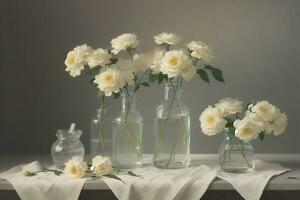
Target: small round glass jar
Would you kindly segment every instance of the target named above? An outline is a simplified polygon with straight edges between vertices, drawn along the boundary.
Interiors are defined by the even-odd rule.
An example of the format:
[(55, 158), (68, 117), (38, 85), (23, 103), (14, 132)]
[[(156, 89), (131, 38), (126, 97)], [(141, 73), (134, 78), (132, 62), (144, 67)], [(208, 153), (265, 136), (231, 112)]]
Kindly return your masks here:
[(56, 137), (57, 135), (57, 139), (53, 144), (51, 148), (51, 153), (53, 161), (55, 165), (58, 169), (64, 169), (65, 165), (65, 163), (71, 159), (75, 156), (79, 156), (83, 158), (84, 156), (84, 147), (80, 140), (80, 136), (82, 135), (82, 131), (77, 129), (75, 130), (71, 133), (69, 133), (67, 129), (62, 129), (64, 130), (57, 130)]

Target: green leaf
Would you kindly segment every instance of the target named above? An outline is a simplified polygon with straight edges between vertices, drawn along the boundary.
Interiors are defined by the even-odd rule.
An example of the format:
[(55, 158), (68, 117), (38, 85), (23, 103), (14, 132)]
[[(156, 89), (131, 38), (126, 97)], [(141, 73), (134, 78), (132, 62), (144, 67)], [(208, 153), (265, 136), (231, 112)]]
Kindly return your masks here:
[(113, 93), (114, 99), (116, 99), (120, 97), (120, 93)]
[(133, 80), (136, 82), (138, 80), (138, 76), (134, 73), (133, 72), (134, 76)]
[(262, 142), (264, 139), (265, 133), (263, 132), (265, 131), (259, 133), (259, 138)]
[(234, 135), (235, 135), (235, 128), (233, 127), (227, 127), (228, 129), (228, 133)]
[(94, 82), (95, 78), (92, 78), (90, 81), (90, 85), (96, 84)]
[(207, 82), (208, 83), (209, 83), (209, 79), (208, 74), (205, 70), (201, 69), (199, 69), (198, 68), (197, 73), (203, 81)]
[(96, 67), (92, 69), (88, 68), (84, 69), (83, 73), (87, 75), (93, 76), (97, 76), (95, 75), (99, 74), (101, 68), (103, 68), (99, 65), (96, 66)]
[(117, 63), (118, 59), (116, 58), (110, 58), (110, 62), (112, 62), (109, 64), (113, 64)]
[(27, 171), (23, 174), (26, 176), (31, 177), (36, 175), (38, 174), (33, 172)]
[(128, 174), (132, 176), (139, 177), (141, 176), (139, 175), (138, 175), (131, 171), (128, 171)]
[(228, 128), (233, 128), (233, 123), (232, 122), (229, 122), (224, 126)]
[(105, 98), (105, 93), (102, 91), (98, 90), (97, 97), (100, 98)]
[(53, 171), (56, 176), (60, 176), (63, 172), (58, 170), (55, 170)]
[(161, 84), (166, 77), (167, 76), (161, 73), (159, 73), (158, 76), (158, 83)]
[(148, 79), (150, 83), (154, 83), (158, 78), (158, 74), (155, 74), (149, 73)]
[(122, 179), (115, 175), (111, 174), (106, 174), (108, 175), (102, 175), (105, 177), (112, 178), (120, 181), (125, 184), (125, 183)]
[(140, 87), (139, 83), (138, 86), (137, 84), (134, 90), (135, 93)]
[(150, 87), (150, 84), (148, 82), (144, 82), (140, 84), (144, 86), (146, 87)]
[(210, 70), (212, 74), (215, 79), (216, 80), (220, 82), (226, 83), (225, 82), (225, 81), (223, 77), (223, 73), (222, 70), (221, 70), (217, 68), (215, 68), (209, 65), (206, 65), (205, 68), (206, 70)]

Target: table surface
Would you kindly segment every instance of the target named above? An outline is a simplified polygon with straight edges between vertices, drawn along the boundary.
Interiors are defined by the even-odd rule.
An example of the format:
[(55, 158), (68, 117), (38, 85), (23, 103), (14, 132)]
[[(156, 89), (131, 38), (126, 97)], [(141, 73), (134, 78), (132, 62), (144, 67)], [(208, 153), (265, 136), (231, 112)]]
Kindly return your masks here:
[[(300, 190), (300, 154), (257, 154), (255, 159), (266, 161), (279, 163), (286, 167), (292, 169), (291, 171), (283, 174), (279, 176), (272, 178), (271, 180), (265, 189), (268, 190)], [(25, 164), (36, 160), (40, 161), (44, 165), (52, 165), (52, 163), (50, 155), (34, 154), (4, 154), (0, 156), (0, 172), (5, 171), (17, 165), (21, 164)], [(212, 164), (217, 164), (217, 158), (218, 158), (216, 154), (192, 154), (191, 157), (191, 165)], [(102, 180), (97, 180), (95, 181), (90, 181), (86, 182), (83, 189), (86, 190), (110, 190)], [(228, 183), (220, 179), (217, 179), (210, 185), (209, 190), (233, 190), (233, 187)], [(11, 184), (5, 180), (0, 179), (0, 190), (14, 190)], [(151, 164), (151, 160), (152, 155), (148, 154), (144, 154), (144, 164)]]

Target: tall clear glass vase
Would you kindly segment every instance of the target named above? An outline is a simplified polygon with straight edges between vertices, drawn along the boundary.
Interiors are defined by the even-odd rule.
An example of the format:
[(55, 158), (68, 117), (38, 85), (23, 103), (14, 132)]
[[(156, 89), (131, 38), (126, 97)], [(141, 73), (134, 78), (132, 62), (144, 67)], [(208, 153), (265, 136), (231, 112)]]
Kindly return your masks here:
[(113, 160), (113, 164), (116, 168), (123, 169), (127, 169), (140, 167), (142, 164), (143, 147), (142, 144), (142, 133), (143, 119), (141, 115), (136, 108), (136, 98), (134, 93), (127, 92), (122, 94), (121, 99), (121, 110), (119, 114), (114, 118), (113, 123), (113, 154), (112, 158)]
[(90, 129), (91, 133), (91, 152), (90, 150), (91, 157), (93, 157), (97, 155), (108, 156), (110, 157), (112, 153), (112, 125), (111, 127), (112, 121), (112, 116), (110, 112), (108, 112), (107, 108), (107, 104), (105, 101), (105, 96), (100, 96), (100, 105), (99, 109), (97, 109), (95, 117), (91, 119)]
[(225, 137), (223, 142), (219, 150), (219, 164), (221, 169), (226, 172), (237, 173), (244, 173), (253, 171), (255, 167), (254, 158), (254, 150), (251, 144), (247, 142), (245, 142), (236, 137), (234, 133), (235, 129), (233, 128), (226, 128), (225, 131)]
[(182, 98), (182, 86), (181, 81), (172, 82), (165, 84), (164, 91), (164, 99), (161, 105), (158, 106), (154, 123), (154, 127), (155, 145), (153, 162), (156, 167), (161, 168), (171, 169), (182, 168), (188, 167), (190, 162), (190, 117), (189, 112), (187, 108), (183, 103)]

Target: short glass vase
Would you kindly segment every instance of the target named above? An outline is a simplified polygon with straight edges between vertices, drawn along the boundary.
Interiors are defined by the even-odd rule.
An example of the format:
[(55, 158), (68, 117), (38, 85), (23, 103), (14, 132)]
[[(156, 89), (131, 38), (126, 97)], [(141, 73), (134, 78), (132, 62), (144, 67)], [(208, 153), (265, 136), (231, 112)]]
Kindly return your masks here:
[(226, 172), (235, 173), (245, 173), (254, 171), (255, 167), (254, 158), (254, 150), (252, 146), (249, 142), (245, 142), (236, 137), (234, 133), (235, 129), (233, 128), (226, 128), (225, 131), (225, 137), (223, 142), (220, 147), (219, 152), (219, 165), (222, 171)]

